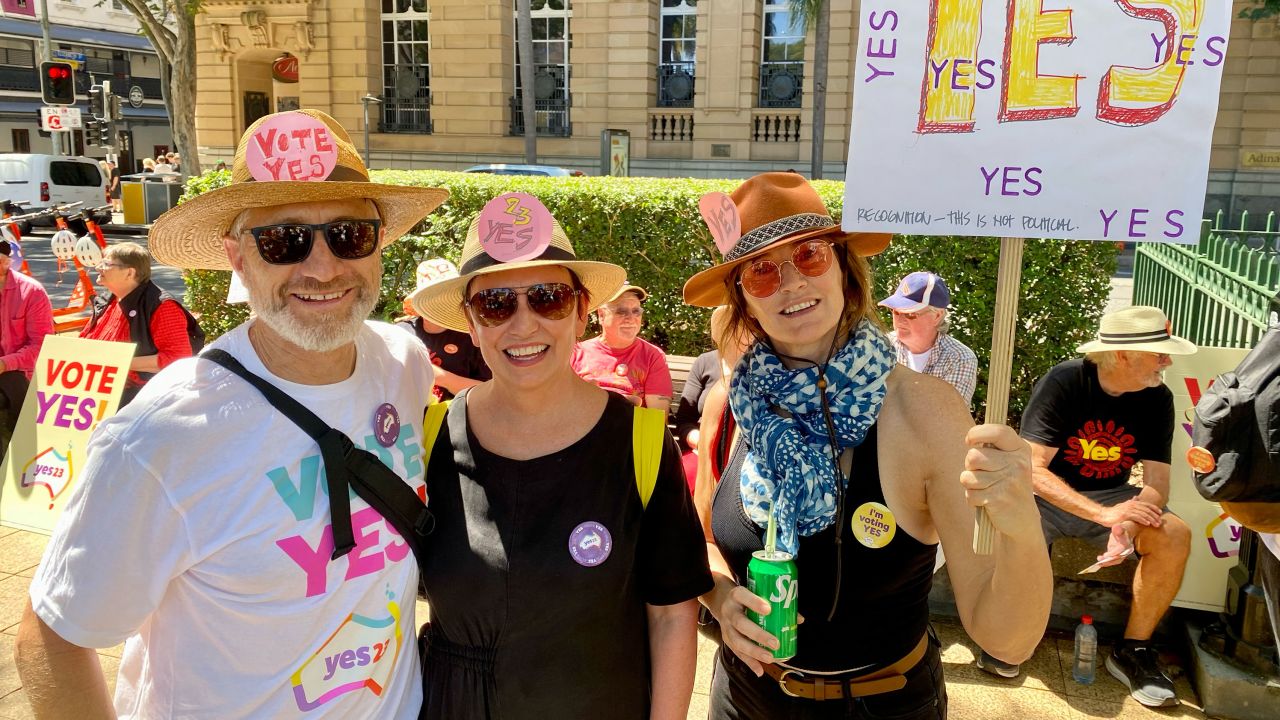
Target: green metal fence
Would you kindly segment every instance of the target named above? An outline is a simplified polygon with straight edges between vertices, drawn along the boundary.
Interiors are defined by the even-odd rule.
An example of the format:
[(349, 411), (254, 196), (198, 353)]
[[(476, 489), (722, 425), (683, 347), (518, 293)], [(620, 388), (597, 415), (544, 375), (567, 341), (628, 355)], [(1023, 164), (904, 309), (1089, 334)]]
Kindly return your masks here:
[(1162, 243), (1138, 243), (1135, 257), (1133, 302), (1137, 304), (1158, 306), (1169, 316), (1176, 334), (1202, 346), (1252, 348), (1266, 328), (1272, 303), (1280, 283), (1280, 233), (1275, 212), (1268, 213), (1262, 230), (1249, 229), (1249, 213), (1242, 213), (1238, 227), (1224, 227), (1224, 214), (1220, 211), (1214, 219), (1203, 221), (1200, 242), (1194, 246)]

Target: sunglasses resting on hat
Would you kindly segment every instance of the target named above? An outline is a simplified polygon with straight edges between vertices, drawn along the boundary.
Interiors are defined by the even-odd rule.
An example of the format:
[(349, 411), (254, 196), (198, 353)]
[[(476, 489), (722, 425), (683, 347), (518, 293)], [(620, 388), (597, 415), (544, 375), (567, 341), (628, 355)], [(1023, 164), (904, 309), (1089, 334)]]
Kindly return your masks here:
[(329, 248), (335, 257), (346, 260), (356, 260), (370, 256), (377, 250), (381, 221), (377, 219), (349, 219), (317, 224), (297, 223), (283, 223), (250, 228), (246, 231), (254, 237), (260, 255), (268, 264), (283, 265), (300, 263), (308, 257), (313, 247), (315, 231), (322, 231)]
[(758, 259), (747, 263), (738, 281), (746, 293), (758, 298), (765, 298), (774, 294), (780, 289), (782, 282), (782, 265), (790, 264), (801, 274), (808, 277), (819, 277), (830, 269), (833, 258), (831, 243), (821, 240), (812, 240), (798, 243), (793, 250), (791, 260), (778, 263), (765, 259)]
[(575, 308), (578, 291), (570, 284), (558, 282), (550, 282), (516, 287), (492, 288), (475, 292), (467, 302), (480, 325), (488, 327), (496, 327), (510, 320), (517, 311), (519, 296), (523, 295), (532, 311), (549, 320), (561, 320), (570, 315)]

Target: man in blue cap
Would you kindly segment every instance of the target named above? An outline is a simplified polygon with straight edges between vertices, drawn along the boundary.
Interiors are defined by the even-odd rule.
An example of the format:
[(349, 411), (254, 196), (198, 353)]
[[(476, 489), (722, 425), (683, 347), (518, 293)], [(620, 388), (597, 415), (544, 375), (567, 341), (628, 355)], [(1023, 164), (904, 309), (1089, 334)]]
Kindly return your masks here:
[(878, 304), (892, 311), (894, 331), (889, 334), (896, 348), (898, 362), (922, 373), (935, 376), (953, 385), (968, 404), (971, 400), (976, 386), (977, 360), (975, 353), (964, 344), (947, 334), (949, 328), (948, 311), (951, 293), (942, 278), (932, 272), (918, 271), (907, 275), (899, 284), (896, 292)]

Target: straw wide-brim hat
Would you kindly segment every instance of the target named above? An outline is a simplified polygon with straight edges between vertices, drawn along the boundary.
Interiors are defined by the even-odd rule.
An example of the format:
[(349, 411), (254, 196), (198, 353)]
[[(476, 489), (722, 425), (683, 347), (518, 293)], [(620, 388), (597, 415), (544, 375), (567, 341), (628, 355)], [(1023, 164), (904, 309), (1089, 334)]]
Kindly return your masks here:
[[(149, 231), (148, 244), (152, 255), (161, 263), (179, 268), (225, 270), (232, 269), (222, 242), (236, 216), (248, 209), (317, 201), (339, 201), (349, 199), (369, 199), (377, 205), (385, 233), (382, 247), (399, 238), (447, 199), (449, 192), (441, 188), (411, 187), (370, 182), (367, 169), (345, 130), (332, 117), (318, 110), (305, 109), (264, 116), (250, 126), (241, 138), (232, 164), (230, 184), (193, 197), (161, 215)], [(257, 179), (246, 161), (256, 132), (267, 123), (277, 124), (283, 121), (326, 125), (336, 156), (332, 169), (323, 179), (303, 180)], [(298, 168), (309, 169), (311, 165), (299, 163)]]
[(464, 305), (467, 286), (472, 279), (480, 275), (534, 267), (551, 266), (565, 267), (575, 274), (590, 295), (589, 312), (608, 301), (625, 281), (627, 273), (622, 267), (607, 262), (579, 260), (562, 227), (553, 217), (550, 243), (537, 258), (522, 261), (502, 262), (485, 253), (480, 241), (479, 226), (481, 216), (477, 215), (470, 224), (460, 259), (458, 277), (437, 282), (416, 291), (410, 297), (410, 302), (419, 315), (438, 325), (461, 332), (469, 331)]
[(846, 233), (834, 222), (821, 198), (804, 177), (794, 172), (771, 172), (757, 175), (745, 181), (730, 194), (740, 218), (741, 235), (725, 255), (721, 263), (694, 275), (683, 285), (684, 302), (698, 307), (714, 307), (728, 303), (730, 295), (729, 283), (737, 266), (769, 251), (774, 244), (821, 237), (837, 244), (847, 244), (858, 256), (871, 256), (882, 252), (888, 245), (892, 236), (887, 233)]
[(1196, 353), (1197, 347), (1188, 340), (1172, 335), (1171, 324), (1164, 313), (1159, 308), (1148, 306), (1132, 306), (1103, 316), (1097, 338), (1078, 347), (1077, 352), (1086, 353), (1124, 350), (1175, 355), (1188, 355)]

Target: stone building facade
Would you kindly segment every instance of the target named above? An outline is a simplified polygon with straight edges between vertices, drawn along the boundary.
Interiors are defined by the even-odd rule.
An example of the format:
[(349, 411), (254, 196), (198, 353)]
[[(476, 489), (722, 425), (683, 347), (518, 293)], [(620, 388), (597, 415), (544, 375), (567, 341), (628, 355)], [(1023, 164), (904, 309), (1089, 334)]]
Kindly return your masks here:
[[(373, 167), (426, 167), (460, 169), (482, 162), (522, 162), (523, 146), (513, 0), (206, 0), (198, 20), (197, 138), (206, 162), (230, 157), (239, 134), (259, 114), (296, 105), (329, 111), (363, 144), (366, 111)], [(738, 177), (769, 169), (810, 168), (813, 41), (796, 31), (786, 0), (532, 0), (539, 162), (600, 174), (602, 130), (629, 132), (630, 174)], [(1280, 199), (1280, 35), (1276, 22), (1235, 19), (1233, 23), (1213, 152), (1209, 210), (1275, 207)], [(824, 157), (826, 177), (843, 178), (847, 153), (859, 6), (857, 0), (831, 0), (831, 34)], [(296, 82), (282, 82), (271, 68), (286, 53), (296, 58)]]

